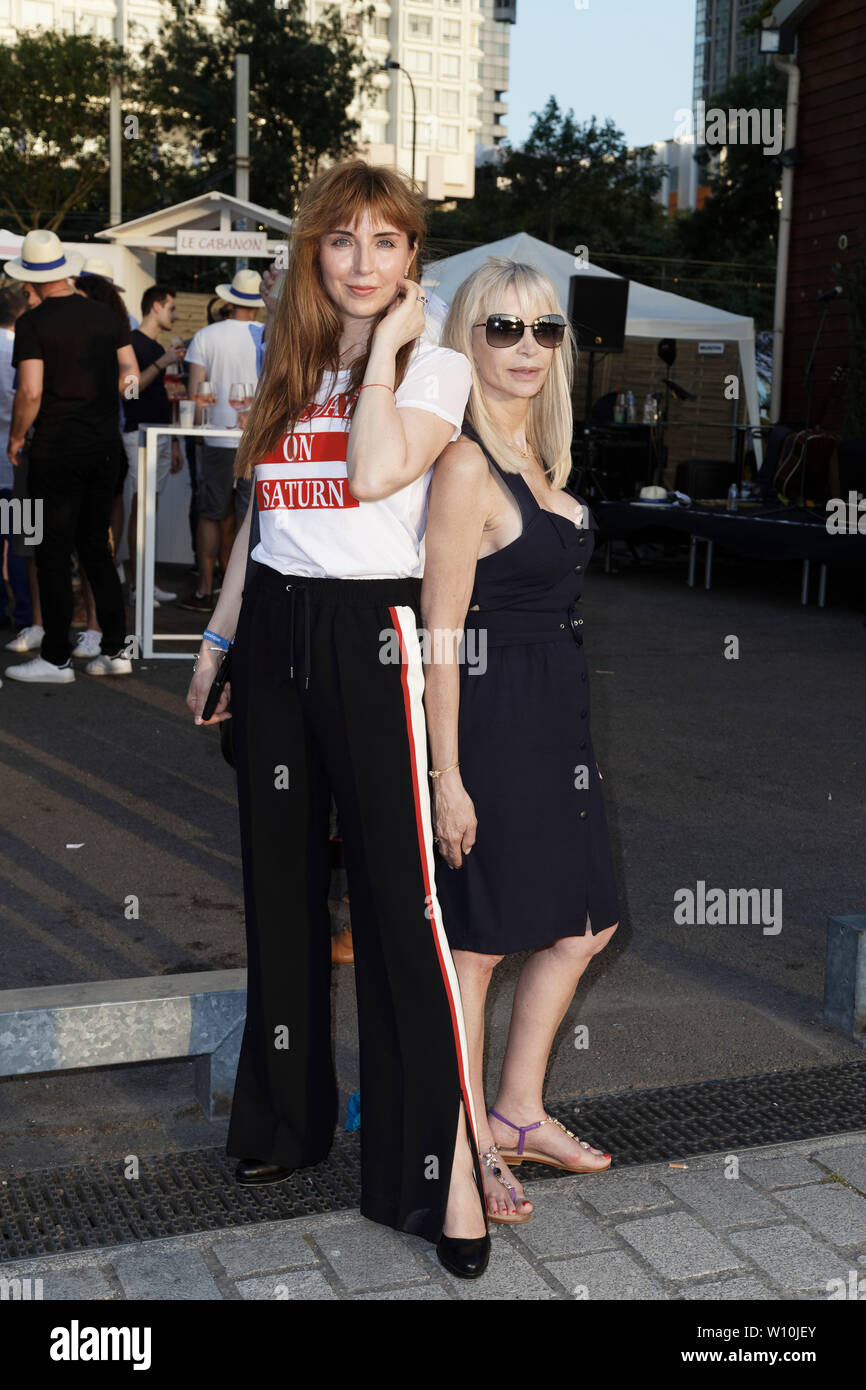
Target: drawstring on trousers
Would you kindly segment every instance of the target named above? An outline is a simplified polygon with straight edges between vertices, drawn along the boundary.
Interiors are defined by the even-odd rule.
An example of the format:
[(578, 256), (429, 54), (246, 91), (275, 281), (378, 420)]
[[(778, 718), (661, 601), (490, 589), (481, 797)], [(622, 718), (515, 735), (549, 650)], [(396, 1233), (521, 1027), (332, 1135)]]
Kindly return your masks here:
[(304, 656), (305, 688), (309, 687), (311, 668), (310, 639), (310, 605), (309, 590), (306, 586), (286, 585), (286, 590), (291, 594), (290, 613), (289, 646), (290, 652), (290, 677), (294, 680), (294, 644), (295, 622), (295, 602), (298, 592), (303, 593), (304, 603)]

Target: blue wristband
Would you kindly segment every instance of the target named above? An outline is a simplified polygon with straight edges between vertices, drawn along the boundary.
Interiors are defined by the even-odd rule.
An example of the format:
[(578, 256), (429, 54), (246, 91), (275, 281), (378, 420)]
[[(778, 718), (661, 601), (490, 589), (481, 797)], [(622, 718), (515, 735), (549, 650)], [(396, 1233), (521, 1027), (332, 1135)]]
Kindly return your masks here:
[(212, 641), (224, 651), (228, 651), (231, 644), (229, 640), (224, 637), (213, 632), (207, 628), (202, 635), (202, 640), (208, 639)]

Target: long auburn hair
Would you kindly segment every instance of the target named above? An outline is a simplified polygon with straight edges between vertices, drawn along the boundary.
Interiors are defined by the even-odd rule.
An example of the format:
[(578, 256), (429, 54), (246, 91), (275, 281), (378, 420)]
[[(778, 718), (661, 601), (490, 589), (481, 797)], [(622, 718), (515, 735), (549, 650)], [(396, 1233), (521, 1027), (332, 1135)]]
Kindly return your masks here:
[[(319, 239), (338, 226), (352, 226), (366, 211), (408, 234), (409, 250), (416, 250), (408, 276), (418, 282), (426, 232), (423, 198), (397, 170), (355, 159), (334, 166), (312, 180), (303, 192), (291, 228), (288, 264), (271, 325), (261, 378), (236, 457), (235, 472), (240, 477), (250, 477), (254, 465), (266, 456), (316, 397), (326, 371), (336, 373), (339, 368), (339, 341), (343, 322), (322, 283), (319, 266)], [(372, 318), (365, 353), (352, 364), (348, 391), (353, 391), (361, 384), (367, 365), (373, 331), (387, 310)], [(411, 341), (400, 348), (396, 356), (395, 387), (401, 382), (416, 342)]]
[(575, 337), (551, 279), (535, 267), (505, 258), (489, 257), (485, 264), (468, 276), (456, 290), (441, 335), (441, 344), (465, 354), (472, 366), (472, 384), (465, 415), (487, 448), (505, 472), (522, 472), (527, 463), (498, 427), (474, 361), (472, 327), (490, 314), (502, 311), (502, 297), (507, 288), (515, 289), (522, 316), (527, 323), (541, 314), (556, 313), (565, 317), (566, 327), (562, 345), (554, 350), (551, 365), (541, 392), (531, 399), (526, 424), (526, 439), (536, 451), (554, 488), (563, 487), (572, 469), (571, 452), (573, 421), (571, 393), (576, 349)]

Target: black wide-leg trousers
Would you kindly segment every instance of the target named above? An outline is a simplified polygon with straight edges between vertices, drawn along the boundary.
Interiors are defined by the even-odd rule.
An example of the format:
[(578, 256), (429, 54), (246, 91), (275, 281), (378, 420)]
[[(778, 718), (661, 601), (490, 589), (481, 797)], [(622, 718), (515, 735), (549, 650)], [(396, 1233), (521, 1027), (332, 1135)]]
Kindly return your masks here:
[(420, 580), (331, 580), (286, 576), (252, 561), (243, 597), (232, 660), (231, 698), (242, 848), (248, 958), (247, 1013), (227, 1144), (229, 1155), (297, 1168), (318, 1163), (328, 1155), (338, 1117), (330, 1027), (329, 810), (332, 793), (340, 815), (353, 930), (360, 1053), (362, 1213), (373, 1220), (436, 1241), (443, 1228), (461, 1100), (467, 1117), (480, 1203), (485, 1212), (459, 989), (436, 898), (423, 707), (423, 671), (417, 632)]

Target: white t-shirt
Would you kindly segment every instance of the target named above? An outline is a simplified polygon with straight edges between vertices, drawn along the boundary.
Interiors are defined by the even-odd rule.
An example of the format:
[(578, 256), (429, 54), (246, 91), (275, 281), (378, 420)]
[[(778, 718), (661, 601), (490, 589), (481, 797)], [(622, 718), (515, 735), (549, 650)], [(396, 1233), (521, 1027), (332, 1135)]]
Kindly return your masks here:
[[(208, 410), (208, 423), (221, 427), (235, 427), (237, 423), (237, 411), (228, 404), (229, 387), (234, 383), (257, 381), (256, 345), (248, 321), (225, 320), (205, 327), (198, 331), (190, 342), (185, 357), (186, 363), (202, 366), (205, 370), (205, 379), (211, 382), (218, 399)], [(210, 445), (236, 450), (238, 441), (227, 437), (216, 437), (205, 441)]]
[[(396, 578), (421, 576), (423, 565), (422, 549), (432, 468), (412, 483), (384, 499), (358, 502), (349, 491), (346, 459), (351, 413), (358, 394), (347, 395), (349, 370), (326, 375), (310, 411), (298, 420), (294, 437), (286, 434), (267, 458), (256, 465), (256, 494), (261, 538), (251, 557), (282, 573), (313, 577), (354, 578)], [(421, 340), (416, 346), (396, 396), (396, 406), (430, 411), (453, 424), (452, 440), (459, 436), (471, 383), (471, 367), (465, 355)]]
[(0, 328), (0, 489), (13, 489), (14, 477), (13, 467), (8, 459), (6, 449), (11, 423), (15, 391), (13, 385), (16, 370), (12, 367), (12, 355), (15, 335), (14, 329)]

